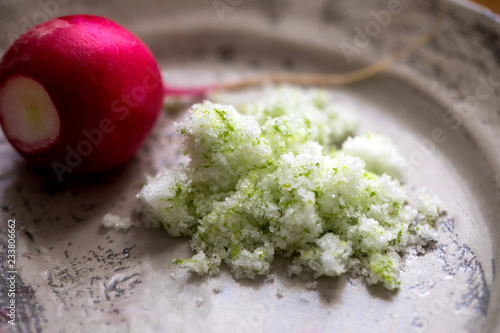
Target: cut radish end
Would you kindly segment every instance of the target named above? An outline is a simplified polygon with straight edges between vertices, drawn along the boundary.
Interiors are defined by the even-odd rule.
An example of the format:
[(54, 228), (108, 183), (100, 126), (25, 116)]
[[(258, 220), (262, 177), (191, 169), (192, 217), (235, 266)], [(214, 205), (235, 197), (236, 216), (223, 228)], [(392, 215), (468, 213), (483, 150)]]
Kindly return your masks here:
[(60, 131), (60, 120), (59, 115), (49, 95), (42, 85), (36, 81), (26, 76), (19, 75), (9, 78), (6, 83), (0, 89), (0, 117), (5, 133), (15, 147), (24, 152), (31, 153), (46, 149), (55, 143), (59, 139)]

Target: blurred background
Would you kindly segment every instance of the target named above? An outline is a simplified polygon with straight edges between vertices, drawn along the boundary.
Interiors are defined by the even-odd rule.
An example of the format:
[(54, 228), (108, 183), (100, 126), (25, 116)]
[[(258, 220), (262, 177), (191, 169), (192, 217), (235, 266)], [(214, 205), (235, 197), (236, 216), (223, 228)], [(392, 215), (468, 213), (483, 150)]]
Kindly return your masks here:
[(476, 2), (491, 9), (493, 11), (497, 13), (500, 13), (500, 1), (498, 0), (473, 0)]

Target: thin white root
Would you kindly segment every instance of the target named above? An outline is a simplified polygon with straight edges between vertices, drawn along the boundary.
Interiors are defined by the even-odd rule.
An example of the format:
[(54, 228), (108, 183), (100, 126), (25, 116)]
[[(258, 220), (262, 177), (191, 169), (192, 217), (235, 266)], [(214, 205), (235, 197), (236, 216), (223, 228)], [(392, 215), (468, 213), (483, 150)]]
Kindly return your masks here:
[(446, 0), (440, 0), (440, 8), (439, 19), (427, 33), (414, 40), (385, 58), (373, 64), (360, 69), (344, 73), (317, 74), (307, 73), (288, 73), (284, 72), (263, 74), (237, 80), (232, 82), (224, 83), (216, 86), (214, 90), (232, 91), (239, 90), (256, 86), (266, 83), (272, 83), (276, 84), (285, 83), (305, 86), (310, 85), (324, 86), (345, 85), (362, 81), (370, 78), (376, 76), (420, 46), (428, 42), (430, 39), (439, 34), (443, 27), (446, 14)]

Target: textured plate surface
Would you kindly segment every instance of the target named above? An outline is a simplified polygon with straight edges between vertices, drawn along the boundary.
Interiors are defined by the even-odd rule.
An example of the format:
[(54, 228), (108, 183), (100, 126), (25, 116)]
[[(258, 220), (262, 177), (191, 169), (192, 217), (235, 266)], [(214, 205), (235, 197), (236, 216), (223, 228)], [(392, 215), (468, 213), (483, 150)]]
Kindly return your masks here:
[[(333, 279), (321, 278), (315, 286), (310, 278), (290, 278), (286, 273), (286, 262), (276, 260), (271, 276), (253, 281), (236, 279), (226, 270), (212, 277), (196, 277), (171, 264), (173, 259), (191, 256), (188, 240), (170, 238), (164, 231), (135, 228), (126, 233), (101, 228), (100, 220), (107, 211), (125, 217), (133, 215), (137, 193), (147, 173), (152, 174), (182, 158), (179, 136), (171, 123), (182, 118), (186, 110), (174, 115), (164, 114), (141, 152), (125, 166), (97, 176), (65, 179), (61, 184), (53, 177), (30, 169), (0, 135), (0, 228), (1, 254), (5, 255), (7, 219), (17, 220), (17, 325), (13, 327), (0, 315), (0, 331), (15, 332), (325, 332), (337, 331), (376, 332), (476, 332), (500, 330), (500, 282), (495, 277), (495, 265), (500, 258), (500, 108), (500, 24), (493, 15), (463, 2), (450, 1), (442, 33), (380, 76), (358, 84), (332, 89), (333, 94), (362, 119), (361, 131), (374, 130), (389, 136), (414, 168), (405, 183), (410, 196), (421, 186), (441, 198), (449, 214), (436, 225), (441, 240), (423, 256), (408, 255), (402, 263), (402, 289), (395, 294), (378, 287), (367, 287), (362, 279), (346, 276)], [(126, 26), (149, 44), (162, 66), (168, 83), (195, 85), (260, 72), (283, 70), (289, 71), (342, 72), (371, 63), (385, 56), (409, 40), (423, 34), (436, 21), (439, 8), (435, 1), (400, 1), (403, 10), (381, 25), (375, 18), (394, 1), (166, 1), (53, 1), (4, 1), (0, 3), (0, 52), (4, 52), (14, 37), (34, 23), (64, 14), (84, 12), (107, 16)], [(0, 308), (6, 308), (7, 267), (3, 256), (0, 277)], [(357, 38), (357, 28), (370, 30), (369, 44)], [(437, 130), (443, 133), (439, 141), (433, 135)]]

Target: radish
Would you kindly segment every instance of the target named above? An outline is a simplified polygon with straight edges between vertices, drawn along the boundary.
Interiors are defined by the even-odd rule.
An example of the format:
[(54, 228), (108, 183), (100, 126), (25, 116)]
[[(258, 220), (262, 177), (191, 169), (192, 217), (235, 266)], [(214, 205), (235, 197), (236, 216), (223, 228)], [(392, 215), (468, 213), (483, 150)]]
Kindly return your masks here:
[(15, 149), (31, 164), (40, 168), (53, 170), (60, 180), (68, 173), (90, 173), (108, 169), (129, 160), (136, 152), (152, 129), (160, 113), (163, 96), (163, 87), (158, 65), (149, 49), (135, 36), (119, 25), (105, 18), (86, 15), (76, 15), (53, 19), (37, 26), (20, 36), (6, 53), (0, 63), (0, 121), (6, 136)]

